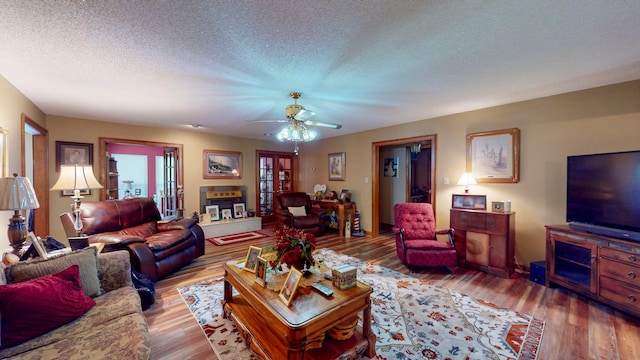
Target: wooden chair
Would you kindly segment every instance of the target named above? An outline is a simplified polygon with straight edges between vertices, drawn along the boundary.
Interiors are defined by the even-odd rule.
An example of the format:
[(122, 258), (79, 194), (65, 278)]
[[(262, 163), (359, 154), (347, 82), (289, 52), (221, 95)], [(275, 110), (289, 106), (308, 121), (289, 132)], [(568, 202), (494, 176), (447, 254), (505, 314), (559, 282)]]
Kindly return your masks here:
[[(401, 203), (394, 206), (394, 224), (393, 231), (395, 235), (397, 255), (406, 267), (448, 267), (457, 264), (457, 259), (454, 244), (455, 235), (454, 229), (436, 230), (435, 225), (435, 220), (431, 203)], [(438, 241), (435, 235), (448, 235), (448, 241)]]

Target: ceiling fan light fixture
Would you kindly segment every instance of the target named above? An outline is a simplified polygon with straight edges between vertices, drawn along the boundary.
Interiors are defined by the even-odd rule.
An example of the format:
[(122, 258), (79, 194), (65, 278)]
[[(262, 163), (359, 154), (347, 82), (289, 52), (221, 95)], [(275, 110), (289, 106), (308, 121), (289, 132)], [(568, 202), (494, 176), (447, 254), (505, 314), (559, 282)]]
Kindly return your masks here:
[(286, 127), (279, 131), (276, 137), (279, 141), (302, 142), (307, 142), (312, 141), (318, 136), (317, 132), (312, 129), (309, 129), (301, 123), (294, 120)]

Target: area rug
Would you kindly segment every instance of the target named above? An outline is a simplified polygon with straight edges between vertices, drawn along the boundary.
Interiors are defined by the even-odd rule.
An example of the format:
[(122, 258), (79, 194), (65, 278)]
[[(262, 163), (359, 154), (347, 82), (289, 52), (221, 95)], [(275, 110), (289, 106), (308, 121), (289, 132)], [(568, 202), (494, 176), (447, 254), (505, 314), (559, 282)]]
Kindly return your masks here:
[(217, 246), (221, 246), (245, 241), (254, 240), (268, 237), (269, 235), (261, 232), (255, 231), (251, 231), (247, 232), (240, 233), (227, 235), (217, 237), (207, 238), (206, 240), (212, 244)]
[[(376, 359), (536, 359), (544, 328), (544, 322), (525, 314), (500, 308), (490, 303), (472, 298), (454, 291), (428, 284), (424, 281), (326, 249), (318, 249), (315, 256), (331, 268), (339, 264), (350, 264), (358, 268), (358, 279), (372, 287), (372, 329), (376, 335)], [(252, 359), (253, 355), (245, 346), (233, 322), (221, 317), (221, 300), (223, 296), (223, 279), (219, 277), (178, 289), (184, 300), (210, 342), (216, 354), (221, 360), (232, 359)]]

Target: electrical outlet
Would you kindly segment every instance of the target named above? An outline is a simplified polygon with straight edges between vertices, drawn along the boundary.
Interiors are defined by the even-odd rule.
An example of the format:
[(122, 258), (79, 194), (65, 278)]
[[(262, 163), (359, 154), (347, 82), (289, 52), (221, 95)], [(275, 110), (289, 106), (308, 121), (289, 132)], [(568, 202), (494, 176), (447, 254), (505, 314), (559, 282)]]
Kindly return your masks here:
[(449, 179), (448, 177), (444, 177), (443, 181), (444, 185), (448, 185), (449, 183)]

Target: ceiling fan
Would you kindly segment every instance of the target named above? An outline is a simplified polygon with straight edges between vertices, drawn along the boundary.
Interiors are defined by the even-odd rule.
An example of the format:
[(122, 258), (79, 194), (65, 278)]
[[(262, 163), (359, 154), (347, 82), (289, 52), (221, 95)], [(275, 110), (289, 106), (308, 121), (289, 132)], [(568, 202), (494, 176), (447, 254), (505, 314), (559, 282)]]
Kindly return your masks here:
[(314, 140), (317, 136), (317, 132), (312, 129), (308, 129), (307, 126), (314, 126), (325, 127), (335, 129), (339, 129), (343, 126), (339, 124), (312, 121), (307, 119), (315, 115), (315, 112), (305, 109), (304, 106), (297, 104), (297, 100), (301, 97), (301, 92), (292, 92), (289, 94), (294, 100), (294, 104), (288, 105), (285, 109), (285, 119), (275, 120), (257, 120), (249, 122), (265, 122), (288, 123), (288, 126), (279, 131), (276, 135), (276, 138), (281, 141), (288, 141), (296, 143), (294, 153), (298, 155), (298, 142), (306, 142)]
[(311, 117), (315, 115), (315, 112), (305, 109), (304, 106), (297, 104), (297, 100), (303, 95), (299, 92), (292, 92), (289, 94), (294, 100), (294, 104), (286, 105), (285, 112), (286, 119), (272, 120), (255, 120), (249, 122), (265, 122), (286, 123), (290, 123), (291, 126), (298, 125), (314, 126), (325, 127), (335, 129), (339, 129), (343, 126), (339, 124), (321, 122), (308, 120)]

